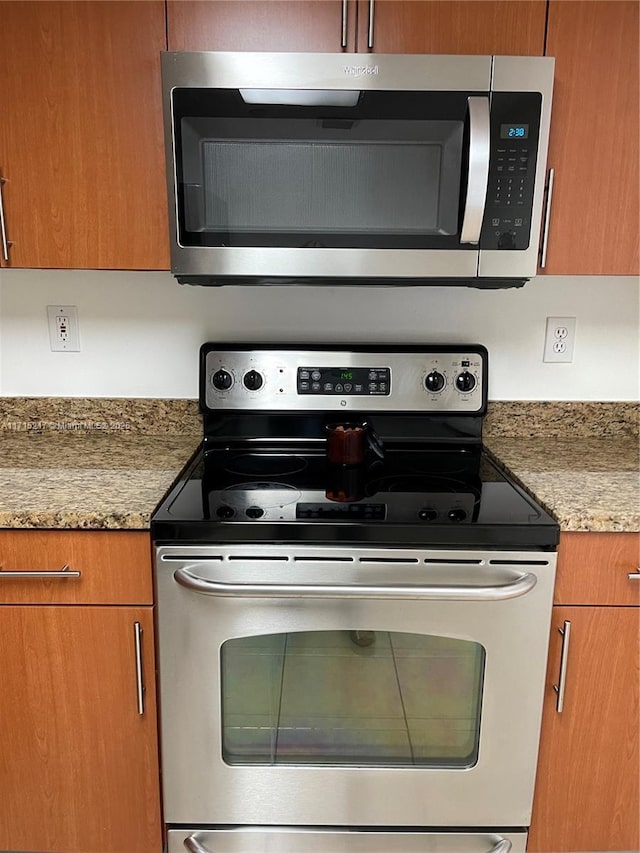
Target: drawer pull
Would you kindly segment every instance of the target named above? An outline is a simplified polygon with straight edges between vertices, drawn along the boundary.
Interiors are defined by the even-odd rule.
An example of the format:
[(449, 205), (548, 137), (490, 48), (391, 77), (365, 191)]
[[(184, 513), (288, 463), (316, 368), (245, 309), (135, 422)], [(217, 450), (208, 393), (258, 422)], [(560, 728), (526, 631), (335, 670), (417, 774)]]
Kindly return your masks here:
[(5, 578), (33, 579), (34, 578), (53, 579), (57, 578), (68, 579), (73, 579), (81, 577), (81, 571), (70, 571), (68, 565), (64, 565), (62, 569), (57, 571), (5, 571), (0, 565), (0, 579)]
[(629, 580), (640, 580), (640, 568), (639, 568), (634, 572), (628, 573), (628, 575), (627, 576)]
[(566, 682), (566, 675), (568, 659), (571, 625), (571, 621), (564, 621), (563, 628), (558, 628), (559, 633), (563, 636), (559, 677), (557, 685), (552, 685), (557, 694), (557, 700), (556, 709), (558, 713), (562, 713), (564, 704), (564, 698)]

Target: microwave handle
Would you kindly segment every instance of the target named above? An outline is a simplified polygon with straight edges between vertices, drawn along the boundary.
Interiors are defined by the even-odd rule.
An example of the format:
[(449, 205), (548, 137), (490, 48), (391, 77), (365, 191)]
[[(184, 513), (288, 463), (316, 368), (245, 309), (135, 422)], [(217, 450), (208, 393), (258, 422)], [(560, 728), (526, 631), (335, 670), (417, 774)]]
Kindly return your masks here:
[(475, 244), (479, 242), (483, 220), (488, 186), (490, 147), (490, 127), (489, 100), (485, 97), (468, 97), (468, 103), (470, 132), (469, 137), (468, 178), (465, 209), (461, 232), (460, 243)]

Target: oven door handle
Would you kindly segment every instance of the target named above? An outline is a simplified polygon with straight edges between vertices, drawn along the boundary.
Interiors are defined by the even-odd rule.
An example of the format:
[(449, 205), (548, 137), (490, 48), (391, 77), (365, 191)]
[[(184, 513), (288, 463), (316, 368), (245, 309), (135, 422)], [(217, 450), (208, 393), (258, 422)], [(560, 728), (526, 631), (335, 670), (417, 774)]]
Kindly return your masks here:
[[(214, 853), (210, 849), (202, 845), (198, 840), (196, 836), (193, 835), (186, 838), (183, 843), (185, 848), (191, 853)], [(512, 846), (511, 842), (507, 839), (502, 838), (491, 849), (488, 853), (510, 853)]]
[(203, 846), (198, 840), (196, 836), (193, 835), (186, 838), (183, 843), (185, 848), (191, 853), (212, 853), (209, 848)]
[(319, 584), (276, 584), (230, 583), (203, 578), (184, 568), (175, 571), (174, 578), (177, 583), (190, 590), (200, 593), (219, 597), (290, 598), (339, 599), (343, 598), (447, 600), (456, 601), (496, 601), (520, 597), (533, 590), (538, 580), (533, 573), (526, 573), (507, 583), (487, 586), (462, 585), (363, 585)]
[(469, 121), (469, 150), (467, 188), (465, 208), (460, 237), (460, 243), (478, 245), (480, 238), (487, 195), (490, 153), (490, 120), (489, 101), (487, 97), (468, 97)]

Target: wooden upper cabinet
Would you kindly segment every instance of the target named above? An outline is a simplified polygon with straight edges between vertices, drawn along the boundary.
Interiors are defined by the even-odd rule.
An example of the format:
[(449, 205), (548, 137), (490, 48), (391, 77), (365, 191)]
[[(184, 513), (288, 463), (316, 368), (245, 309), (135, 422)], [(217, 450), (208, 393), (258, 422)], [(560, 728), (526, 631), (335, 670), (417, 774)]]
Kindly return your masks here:
[(160, 269), (169, 268), (167, 211), (160, 78), (160, 52), (166, 47), (165, 10), (162, 0), (139, 2), (1, 2), (0, 96), (3, 110), (0, 125), (0, 173), (6, 180), (3, 189), (7, 236), (12, 243), (8, 266), (47, 268)]
[(359, 0), (357, 50), (361, 52), (396, 53), (542, 55), (544, 51), (546, 0), (432, 0), (375, 0), (373, 7), (373, 46), (369, 49), (370, 33), (370, 0)]
[(639, 156), (638, 1), (550, 0), (547, 46), (546, 54), (556, 58), (555, 80), (548, 165), (555, 170), (546, 271), (551, 274), (609, 274), (634, 275), (639, 272), (639, 186), (638, 163)]
[[(337, 52), (353, 50), (355, 45), (355, 26), (356, 0), (350, 0), (343, 6), (342, 0), (240, 0), (170, 0), (167, 4), (167, 25), (169, 50), (184, 51), (216, 50), (227, 51)], [(344, 26), (346, 42), (343, 46), (343, 8), (346, 15)]]

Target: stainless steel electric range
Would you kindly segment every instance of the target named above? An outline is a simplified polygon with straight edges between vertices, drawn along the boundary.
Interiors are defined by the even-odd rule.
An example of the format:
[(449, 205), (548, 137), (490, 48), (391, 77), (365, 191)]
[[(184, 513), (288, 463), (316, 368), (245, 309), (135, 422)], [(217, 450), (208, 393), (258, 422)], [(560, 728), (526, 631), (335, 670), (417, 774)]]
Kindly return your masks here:
[(503, 853), (525, 851), (534, 784), (558, 537), (558, 524), (489, 460), (482, 447), (482, 424), (487, 402), (488, 356), (483, 346), (239, 346), (204, 344), (200, 358), (200, 399), (204, 422), (203, 447), (152, 517), (157, 587), (164, 809), (169, 853), (351, 853)]

